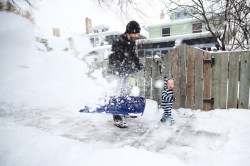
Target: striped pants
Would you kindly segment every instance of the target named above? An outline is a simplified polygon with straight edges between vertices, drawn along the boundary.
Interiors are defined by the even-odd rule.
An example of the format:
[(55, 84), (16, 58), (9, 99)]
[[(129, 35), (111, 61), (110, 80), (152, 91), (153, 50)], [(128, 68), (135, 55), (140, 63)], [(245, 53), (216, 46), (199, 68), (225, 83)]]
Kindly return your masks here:
[(163, 116), (166, 117), (171, 117), (172, 113), (172, 104), (174, 103), (170, 102), (162, 102), (162, 108), (164, 111)]

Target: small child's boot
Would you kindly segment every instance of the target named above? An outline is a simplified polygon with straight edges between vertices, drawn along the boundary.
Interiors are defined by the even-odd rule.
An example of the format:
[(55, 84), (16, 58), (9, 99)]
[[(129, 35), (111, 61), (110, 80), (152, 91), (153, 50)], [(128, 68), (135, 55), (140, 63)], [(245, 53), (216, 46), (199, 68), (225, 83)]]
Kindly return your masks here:
[(170, 116), (166, 118), (165, 124), (169, 126), (171, 126), (175, 124), (174, 119)]
[(166, 122), (166, 118), (168, 117), (163, 114), (161, 119), (159, 120), (163, 123)]
[(165, 116), (163, 115), (160, 121), (165, 124), (169, 126), (171, 126), (175, 124), (174, 122), (174, 118), (173, 120), (172, 116)]

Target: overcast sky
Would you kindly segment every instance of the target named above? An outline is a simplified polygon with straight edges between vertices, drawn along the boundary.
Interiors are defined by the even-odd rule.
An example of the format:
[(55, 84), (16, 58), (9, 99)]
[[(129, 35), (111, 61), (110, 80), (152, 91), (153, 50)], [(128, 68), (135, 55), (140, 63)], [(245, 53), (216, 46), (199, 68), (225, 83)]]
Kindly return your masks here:
[[(51, 29), (53, 27), (59, 27), (63, 31), (67, 31), (77, 33), (85, 33), (85, 18), (88, 17), (92, 19), (92, 25), (94, 26), (104, 24), (114, 27), (123, 31), (126, 24), (128, 20), (122, 20), (120, 16), (117, 12), (115, 8), (108, 9), (100, 8), (96, 3), (92, 2), (96, 0), (42, 0), (38, 4), (38, 10), (34, 13), (36, 22), (37, 25), (43, 28)], [(129, 19), (134, 19), (143, 24), (147, 24), (159, 20), (160, 14), (163, 7), (162, 5), (159, 5), (159, 0), (145, 1), (141, 0), (141, 3), (138, 3), (138, 7), (148, 16), (142, 20), (135, 13), (131, 13), (132, 17)]]

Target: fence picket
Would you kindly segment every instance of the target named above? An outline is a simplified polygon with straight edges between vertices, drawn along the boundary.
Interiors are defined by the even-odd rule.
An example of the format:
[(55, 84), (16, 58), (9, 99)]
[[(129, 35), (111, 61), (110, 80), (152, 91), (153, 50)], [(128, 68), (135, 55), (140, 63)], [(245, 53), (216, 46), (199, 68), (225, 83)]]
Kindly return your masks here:
[(145, 79), (145, 72), (146, 74), (145, 69), (145, 63), (146, 59), (145, 52), (144, 50), (143, 53), (142, 58), (140, 58), (140, 62), (144, 67), (144, 69), (138, 73), (136, 75), (136, 77), (135, 75), (137, 82), (136, 80), (136, 85), (138, 86), (140, 90), (140, 94), (141, 96), (145, 96), (145, 82), (144, 77)]
[[(210, 100), (211, 98), (211, 63), (208, 63), (204, 64), (204, 88), (203, 99), (205, 99)], [(207, 111), (207, 110), (211, 110), (212, 108), (212, 104), (208, 102), (203, 102), (203, 109)], [(207, 52), (204, 52), (204, 60), (211, 60), (211, 54)]]
[(240, 79), (239, 96), (239, 108), (246, 109), (248, 109), (249, 105), (249, 94), (250, 76), (250, 53), (248, 52), (242, 52), (241, 55), (241, 65), (240, 72), (241, 70)]
[(163, 59), (162, 64), (164, 68), (163, 67), (162, 74), (164, 76), (168, 76), (166, 77), (172, 76), (172, 68), (173, 60), (175, 55), (175, 51), (173, 51), (168, 53), (164, 55), (163, 54)]
[(202, 111), (203, 107), (203, 52), (200, 50), (196, 49), (195, 52), (195, 109), (201, 109)]
[(212, 72), (212, 95), (214, 98), (214, 109), (216, 109), (220, 108), (219, 100), (220, 98), (220, 76), (221, 78), (220, 65), (221, 61), (220, 54), (218, 53), (212, 53), (211, 55), (215, 60), (215, 64), (213, 65)]
[(187, 56), (187, 92), (186, 107), (189, 108), (194, 109), (195, 107), (194, 98), (195, 83), (194, 85), (195, 75), (194, 71), (195, 69), (195, 60), (194, 49), (190, 47), (188, 47)]
[(146, 54), (145, 65), (145, 97), (151, 99), (152, 99), (151, 92), (152, 90), (151, 85), (152, 83), (151, 84), (152, 74), (152, 68), (151, 63), (152, 65), (152, 58), (150, 54), (149, 56), (147, 52)]
[(188, 46), (184, 45), (182, 45), (178, 48), (180, 48), (179, 54), (180, 66), (179, 65), (180, 69), (180, 107), (185, 108), (186, 106), (186, 79), (187, 75), (186, 66), (186, 58), (187, 60), (186, 51), (186, 47)]
[(180, 108), (180, 94), (181, 96), (180, 91), (181, 87), (180, 86), (180, 74), (179, 59), (179, 47), (178, 47), (174, 50), (174, 54), (172, 66), (172, 75), (175, 81), (175, 86), (174, 91), (176, 99), (176, 100), (173, 105), (174, 108)]
[(228, 100), (227, 104), (228, 108), (237, 108), (238, 93), (238, 89), (239, 73), (239, 53), (241, 52), (229, 52), (229, 75), (228, 92)]
[(160, 90), (157, 86), (156, 88), (156, 82), (161, 78), (161, 74), (159, 69), (159, 65), (158, 62), (156, 62), (153, 58), (152, 63), (152, 98), (158, 102), (156, 103), (160, 103), (161, 102), (160, 98), (161, 100), (160, 95)]
[(221, 71), (220, 69), (221, 74), (219, 75), (221, 75), (220, 82), (220, 99), (219, 97), (220, 103), (220, 108), (222, 109), (226, 109), (227, 107), (227, 86), (228, 70), (228, 53), (226, 52), (224, 52), (220, 54), (221, 62), (220, 60)]

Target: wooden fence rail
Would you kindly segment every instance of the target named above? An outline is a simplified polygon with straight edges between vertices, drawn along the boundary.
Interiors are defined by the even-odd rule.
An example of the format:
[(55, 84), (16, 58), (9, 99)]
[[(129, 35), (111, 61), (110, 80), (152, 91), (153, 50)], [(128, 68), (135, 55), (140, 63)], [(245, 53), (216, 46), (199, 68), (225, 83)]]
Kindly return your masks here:
[(176, 100), (174, 104), (174, 108), (185, 108), (206, 110), (217, 109), (238, 108), (249, 109), (249, 95), (250, 73), (250, 51), (234, 52), (209, 52), (191, 47), (186, 45), (180, 45), (171, 52), (164, 55), (161, 63), (154, 59), (155, 52), (144, 52), (143, 57), (141, 60), (145, 67), (144, 72), (137, 76), (137, 84), (142, 90), (142, 95), (148, 98), (156, 100), (160, 105), (161, 99), (161, 93), (162, 89), (156, 86), (159, 80), (163, 80), (163, 76), (172, 76), (175, 81), (175, 92)]

